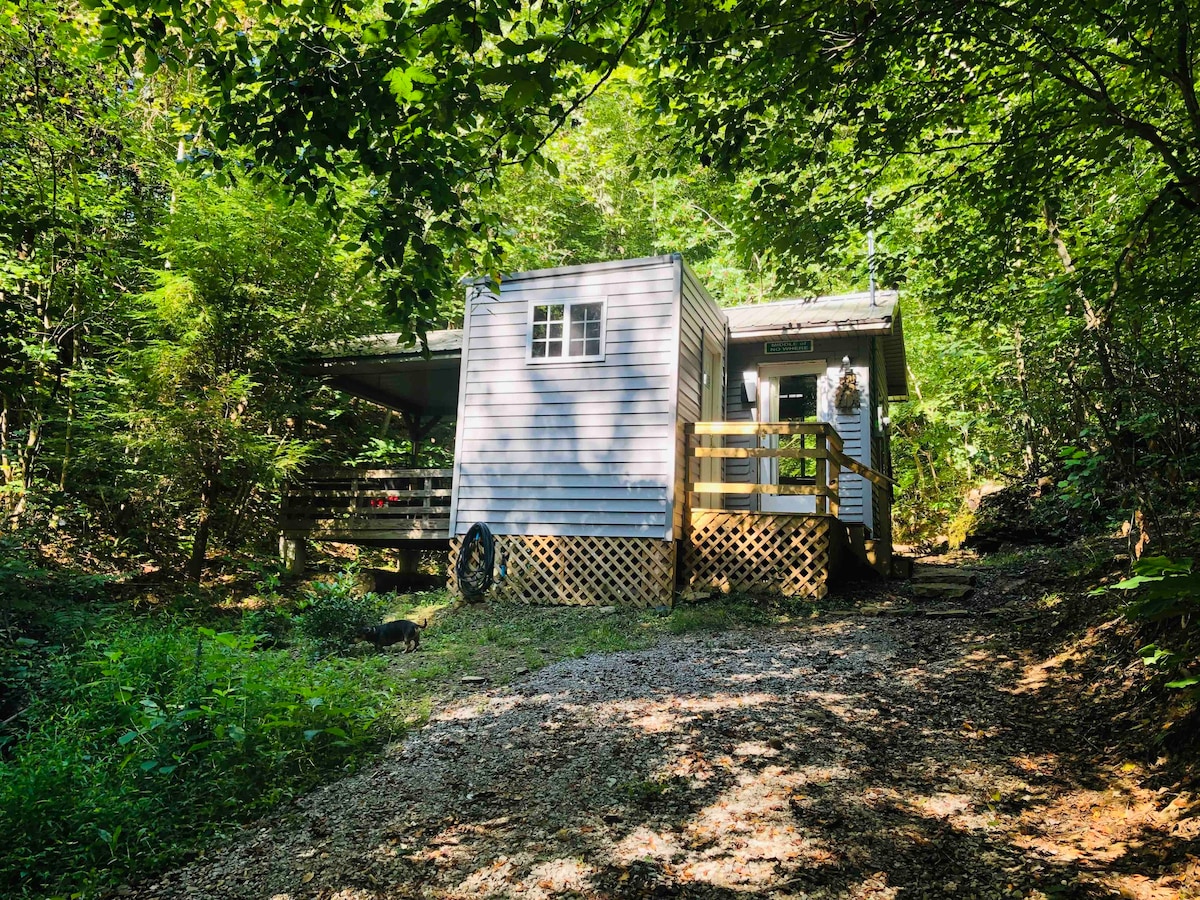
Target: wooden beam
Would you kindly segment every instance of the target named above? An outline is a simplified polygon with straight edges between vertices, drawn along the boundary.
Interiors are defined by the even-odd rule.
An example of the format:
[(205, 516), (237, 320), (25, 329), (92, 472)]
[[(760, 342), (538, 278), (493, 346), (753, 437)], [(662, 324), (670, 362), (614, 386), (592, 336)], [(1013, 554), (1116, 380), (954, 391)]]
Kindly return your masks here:
[(760, 435), (836, 434), (836, 430), (827, 423), (800, 423), (794, 422), (772, 423), (744, 422), (698, 422), (684, 424), (686, 434), (707, 435), (740, 435), (747, 436)]
[(710, 482), (695, 482), (687, 484), (687, 491), (697, 493), (713, 493), (749, 495), (754, 494), (789, 495), (814, 496), (830, 498), (836, 501), (841, 500), (836, 492), (827, 487), (816, 485), (775, 485), (744, 483)]
[(828, 458), (828, 452), (822, 448), (716, 448), (698, 447), (690, 449), (689, 454), (697, 458), (775, 458), (823, 460)]
[(428, 477), (452, 479), (453, 469), (411, 468), (391, 468), (385, 469), (320, 467), (308, 471), (298, 482), (317, 482), (325, 480), (344, 481), (354, 478), (385, 478), (418, 480)]
[(843, 467), (865, 478), (875, 484), (881, 486), (895, 485), (896, 482), (874, 469), (870, 468), (838, 451), (831, 451), (829, 458)]

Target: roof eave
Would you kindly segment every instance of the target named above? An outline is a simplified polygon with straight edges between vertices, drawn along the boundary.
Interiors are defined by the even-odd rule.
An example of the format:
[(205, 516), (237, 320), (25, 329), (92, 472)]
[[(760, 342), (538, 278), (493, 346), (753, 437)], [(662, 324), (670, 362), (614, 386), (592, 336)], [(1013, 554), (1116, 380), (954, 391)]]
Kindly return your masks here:
[(731, 330), (730, 339), (734, 341), (761, 339), (780, 337), (807, 336), (815, 337), (832, 336), (849, 333), (871, 335), (888, 335), (892, 333), (892, 324), (890, 319), (882, 321), (877, 320), (837, 323), (826, 323), (821, 325), (756, 328), (751, 330)]

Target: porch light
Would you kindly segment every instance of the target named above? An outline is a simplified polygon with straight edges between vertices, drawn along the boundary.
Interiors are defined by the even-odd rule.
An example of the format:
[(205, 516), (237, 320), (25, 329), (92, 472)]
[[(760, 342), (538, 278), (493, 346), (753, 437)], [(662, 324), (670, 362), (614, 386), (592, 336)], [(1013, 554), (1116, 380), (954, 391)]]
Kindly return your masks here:
[(758, 375), (757, 370), (748, 370), (743, 372), (743, 390), (746, 403), (751, 406), (757, 405), (757, 391)]

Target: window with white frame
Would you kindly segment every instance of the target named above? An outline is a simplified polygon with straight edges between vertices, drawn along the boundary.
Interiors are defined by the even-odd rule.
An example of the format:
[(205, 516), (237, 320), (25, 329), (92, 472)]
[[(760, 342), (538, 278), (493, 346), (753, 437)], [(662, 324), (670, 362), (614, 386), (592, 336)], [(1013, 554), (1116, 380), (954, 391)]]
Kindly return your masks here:
[(558, 303), (531, 305), (529, 355), (530, 361), (575, 360), (599, 360), (604, 358), (604, 301), (575, 301)]

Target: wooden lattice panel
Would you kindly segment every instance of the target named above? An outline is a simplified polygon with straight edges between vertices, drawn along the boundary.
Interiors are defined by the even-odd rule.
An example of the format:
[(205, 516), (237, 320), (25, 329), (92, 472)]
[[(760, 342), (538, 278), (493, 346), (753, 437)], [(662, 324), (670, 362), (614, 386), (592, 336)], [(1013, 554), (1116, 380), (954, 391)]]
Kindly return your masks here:
[(689, 585), (714, 587), (725, 591), (766, 589), (786, 595), (818, 599), (826, 595), (830, 563), (830, 517), (703, 510), (694, 510), (691, 516), (684, 553), (684, 573)]
[[(676, 550), (673, 542), (649, 538), (562, 536), (496, 536), (497, 567), (503, 558), (507, 577), (496, 582), (489, 593), (490, 597), (542, 604), (587, 605), (631, 605), (641, 607), (669, 602), (674, 587)], [(456, 536), (451, 542), (450, 590), (457, 592), (454, 567), (462, 540)]]

